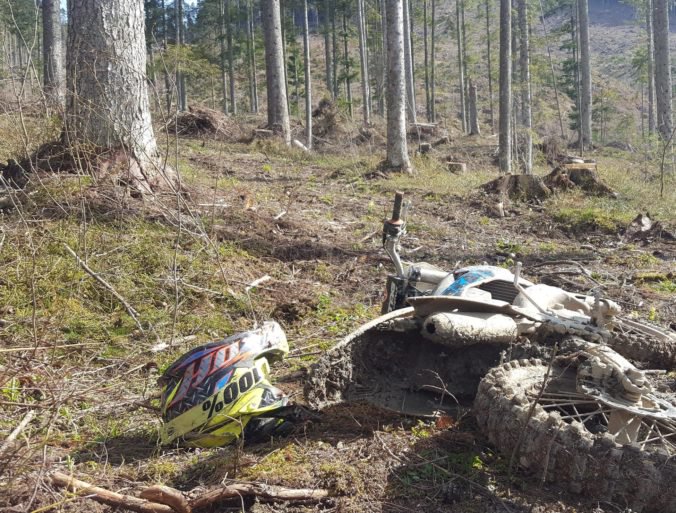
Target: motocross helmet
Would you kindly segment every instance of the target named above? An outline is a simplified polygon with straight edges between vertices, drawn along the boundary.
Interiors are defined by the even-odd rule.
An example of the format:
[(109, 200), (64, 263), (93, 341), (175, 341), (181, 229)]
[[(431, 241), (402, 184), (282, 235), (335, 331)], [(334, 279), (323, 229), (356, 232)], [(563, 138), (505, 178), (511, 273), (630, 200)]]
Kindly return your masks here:
[(258, 329), (236, 334), (220, 341), (210, 343), (193, 349), (181, 357), (166, 370), (159, 381), (162, 387), (161, 402), (161, 412), (164, 423), (160, 433), (160, 442), (165, 445), (180, 439), (189, 445), (201, 447), (214, 447), (229, 444), (241, 436), (254, 439), (278, 434), (286, 429), (284, 412), (289, 399), (269, 381), (270, 368), (268, 359), (280, 359), (289, 352), (286, 336), (277, 322), (266, 322)]

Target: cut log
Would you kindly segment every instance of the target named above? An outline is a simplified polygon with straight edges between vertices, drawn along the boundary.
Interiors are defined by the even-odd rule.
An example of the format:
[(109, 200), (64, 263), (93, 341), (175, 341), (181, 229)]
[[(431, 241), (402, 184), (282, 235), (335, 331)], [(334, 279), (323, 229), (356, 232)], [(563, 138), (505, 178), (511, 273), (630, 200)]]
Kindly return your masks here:
[(466, 163), (460, 162), (448, 162), (446, 163), (448, 171), (452, 173), (459, 174), (464, 174), (466, 171)]

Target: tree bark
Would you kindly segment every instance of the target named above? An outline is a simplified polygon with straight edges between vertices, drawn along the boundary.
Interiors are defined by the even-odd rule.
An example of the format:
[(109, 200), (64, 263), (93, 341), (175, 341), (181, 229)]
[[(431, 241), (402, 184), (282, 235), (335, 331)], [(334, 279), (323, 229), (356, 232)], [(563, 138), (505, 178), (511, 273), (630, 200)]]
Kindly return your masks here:
[(425, 85), (426, 117), (429, 123), (431, 122), (430, 99), (429, 66), (429, 55), (428, 32), (428, 0), (423, 0), (423, 32), (424, 54), (424, 65)]
[(385, 0), (387, 23), (387, 71), (388, 75), (387, 86), (387, 145), (386, 166), (390, 168), (410, 172), (410, 164), (407, 151), (406, 126), (406, 78), (404, 50), (405, 31), (404, 26), (404, 0)]
[(490, 0), (486, 0), (485, 3), (486, 25), (487, 58), (487, 68), (489, 92), (489, 103), (490, 113), (491, 133), (495, 133), (495, 118), (494, 114), (493, 91), (492, 68), (491, 45), (490, 22)]
[(304, 54), (305, 95), (306, 139), (308, 149), (312, 149), (312, 98), (310, 49), (308, 15), (308, 5), (307, 0), (304, 0), (303, 32)]
[(670, 61), (669, 34), (669, 16), (667, 0), (653, 0), (653, 21), (655, 64), (655, 88), (657, 119), (657, 129), (663, 142), (669, 141), (673, 129), (672, 122), (672, 108), (671, 103), (672, 83)]
[(363, 110), (363, 121), (365, 126), (369, 126), (371, 122), (370, 103), (370, 89), (368, 67), (367, 47), (364, 8), (364, 0), (357, 0), (357, 10), (359, 37), (360, 63)]
[(499, 123), (499, 164), (501, 172), (506, 173), (511, 173), (511, 79), (511, 0), (500, 0), (500, 82), (499, 86), (500, 90), (499, 107), (500, 112)]
[(253, 0), (248, 0), (247, 11), (247, 31), (249, 56), (250, 88), (250, 108), (253, 113), (258, 113), (258, 94), (257, 75), (256, 77), (257, 70), (255, 54), (255, 32), (254, 27), (253, 4)]
[(348, 41), (347, 16), (344, 12), (342, 21), (343, 27), (343, 31), (344, 59), (345, 81), (345, 85), (349, 116), (351, 120), (353, 116), (353, 104), (351, 82), (351, 74)]
[(653, 22), (653, 0), (646, 0), (646, 27), (648, 43), (647, 51), (648, 55), (648, 79), (648, 133), (651, 135), (655, 133), (656, 127), (655, 104), (655, 85), (654, 62)]
[(589, 35), (588, 0), (578, 0), (578, 17), (580, 49), (580, 106), (581, 146), (583, 150), (591, 148), (592, 142), (592, 90)]
[(265, 44), (266, 72), (268, 111), (268, 125), (270, 129), (277, 131), (281, 134), (286, 144), (290, 144), (290, 125), (287, 100), (287, 90), (284, 69), (285, 65), (284, 61), (281, 23), (280, 0), (263, 0), (263, 24)]
[(331, 18), (330, 0), (324, 0), (324, 7), (325, 11), (324, 16), (324, 39), (325, 61), (325, 74), (326, 86), (329, 92), (333, 96), (334, 91), (333, 86), (333, 75), (332, 77), (333, 67), (330, 36), (330, 16)]
[(431, 0), (431, 46), (430, 53), (431, 65), (430, 72), (430, 92), (431, 114), (430, 121), (434, 123), (436, 120), (436, 100), (435, 77), (436, 58), (435, 45), (435, 36), (436, 14), (436, 0)]
[(222, 90), (222, 108), (224, 114), (228, 114), (228, 98), (227, 86), (228, 82), (227, 78), (226, 59), (226, 46), (225, 42), (226, 38), (226, 31), (225, 27), (226, 23), (226, 18), (227, 0), (220, 0), (219, 5), (220, 10), (219, 31), (220, 63), (220, 70)]
[(467, 107), (465, 93), (465, 77), (464, 72), (465, 66), (464, 61), (463, 42), (461, 24), (460, 4), (462, 0), (456, 0), (456, 33), (457, 51), (458, 69), (459, 89), (461, 113), (462, 129), (465, 134), (468, 130), (468, 126)]
[(415, 88), (413, 66), (413, 61), (411, 44), (410, 23), (410, 16), (408, 0), (403, 0), (403, 13), (404, 49), (405, 71), (405, 76), (408, 122), (413, 124), (417, 123), (416, 107)]
[(524, 146), (523, 154), (525, 174), (532, 174), (532, 124), (531, 101), (530, 57), (528, 11), (527, 0), (518, 0), (519, 11), (518, 15), (519, 19), (520, 33), (520, 52), (519, 56), (521, 91), (521, 119), (524, 135)]
[(230, 110), (233, 115), (237, 114), (235, 83), (235, 73), (233, 47), (232, 21), (231, 17), (232, 13), (230, 2), (226, 2), (225, 10), (226, 20), (227, 47), (228, 61), (229, 88), (230, 102)]
[(60, 14), (60, 4), (59, 0), (42, 0), (43, 26), (43, 65), (44, 87), (45, 94), (51, 104), (59, 109), (63, 108), (64, 102), (65, 71), (64, 69)]
[(65, 142), (73, 146), (85, 146), (101, 150), (123, 149), (127, 163), (122, 170), (115, 166), (123, 181), (144, 194), (151, 194), (156, 188), (175, 183), (176, 175), (170, 168), (162, 168), (151, 121), (146, 78), (146, 61), (145, 20), (142, 0), (70, 0), (68, 4), (67, 93), (66, 117), (63, 137)]
[(468, 96), (470, 129), (469, 131), (470, 135), (480, 135), (480, 129), (478, 120), (477, 97), (477, 91), (476, 86), (470, 78), (468, 84), (468, 88), (469, 92)]

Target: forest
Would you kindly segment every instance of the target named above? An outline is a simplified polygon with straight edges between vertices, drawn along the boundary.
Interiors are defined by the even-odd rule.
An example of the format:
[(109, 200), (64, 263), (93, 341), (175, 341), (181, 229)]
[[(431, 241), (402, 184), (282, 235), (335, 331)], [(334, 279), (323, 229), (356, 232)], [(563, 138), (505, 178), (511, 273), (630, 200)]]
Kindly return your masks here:
[(676, 513), (676, 174), (672, 66), (676, 40), (676, 3), (665, 0), (0, 0), (0, 410), (0, 513), (135, 511), (145, 513), (237, 512)]

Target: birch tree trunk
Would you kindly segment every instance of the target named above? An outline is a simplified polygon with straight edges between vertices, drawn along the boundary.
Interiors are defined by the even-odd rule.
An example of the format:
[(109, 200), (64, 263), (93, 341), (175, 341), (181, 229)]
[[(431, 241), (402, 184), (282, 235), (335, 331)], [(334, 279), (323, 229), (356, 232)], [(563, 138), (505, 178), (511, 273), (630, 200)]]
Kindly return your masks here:
[(646, 0), (646, 27), (648, 43), (647, 51), (648, 55), (648, 108), (648, 132), (650, 135), (654, 134), (656, 129), (655, 102), (655, 85), (654, 62), (653, 22), (653, 15), (652, 11), (653, 7), (653, 0)]
[(290, 125), (287, 98), (287, 91), (285, 78), (281, 21), (280, 0), (263, 0), (263, 24), (265, 44), (266, 72), (268, 111), (268, 125), (270, 129), (277, 131), (281, 134), (286, 144), (290, 144)]
[(404, 0), (385, 0), (386, 8), (387, 32), (387, 71), (388, 75), (387, 86), (387, 152), (385, 165), (389, 168), (406, 172), (410, 172), (410, 164), (407, 151), (406, 126), (406, 78), (404, 50), (405, 43), (404, 16)]
[(416, 106), (415, 89), (413, 69), (413, 63), (411, 43), (410, 24), (410, 16), (408, 0), (403, 0), (403, 16), (404, 50), (405, 72), (405, 76), (408, 122), (413, 124), (417, 124)]
[(669, 16), (667, 0), (653, 0), (653, 21), (655, 64), (655, 88), (657, 119), (657, 129), (664, 143), (670, 139), (672, 130), (672, 110), (671, 101), (672, 83), (670, 61), (669, 36)]
[(369, 126), (371, 122), (370, 103), (370, 88), (369, 79), (366, 34), (364, 8), (364, 0), (357, 0), (357, 8), (359, 39), (360, 63), (363, 110), (363, 120), (365, 126)]
[(524, 146), (523, 153), (525, 174), (532, 174), (532, 124), (531, 101), (530, 56), (528, 12), (527, 0), (519, 0), (518, 4), (519, 8), (520, 44), (520, 52), (519, 56), (521, 91), (521, 119), (524, 135)]
[(583, 150), (591, 148), (592, 142), (592, 90), (589, 35), (588, 0), (578, 0), (578, 15), (579, 31), (580, 53), (580, 100), (581, 146)]
[(59, 0), (42, 0), (43, 26), (43, 65), (44, 87), (45, 94), (51, 104), (59, 109), (64, 107), (64, 97), (65, 75), (63, 57), (63, 50), (61, 33), (60, 10), (60, 4)]
[(309, 26), (308, 21), (308, 5), (307, 0), (304, 0), (303, 32), (304, 54), (305, 96), (306, 138), (308, 149), (312, 149), (312, 96), (311, 75), (310, 64), (311, 66), (310, 55)]
[(499, 108), (500, 112), (499, 121), (499, 161), (500, 171), (504, 173), (511, 173), (511, 79), (511, 0), (500, 0), (500, 81)]
[(113, 154), (108, 171), (116, 173), (122, 181), (143, 194), (152, 194), (155, 189), (176, 183), (176, 175), (170, 168), (162, 168), (151, 121), (146, 78), (146, 54), (144, 6), (142, 0), (69, 0), (68, 5), (67, 88), (66, 117), (63, 138), (67, 144)]

